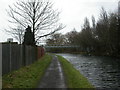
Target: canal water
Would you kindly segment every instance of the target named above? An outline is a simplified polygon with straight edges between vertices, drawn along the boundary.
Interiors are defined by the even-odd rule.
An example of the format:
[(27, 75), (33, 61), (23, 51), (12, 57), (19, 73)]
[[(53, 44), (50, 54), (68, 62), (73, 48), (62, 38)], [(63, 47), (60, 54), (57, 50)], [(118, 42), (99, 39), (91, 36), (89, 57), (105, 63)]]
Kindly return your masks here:
[(80, 71), (84, 76), (88, 78), (89, 82), (90, 82), (97, 88), (116, 88), (120, 89), (120, 59), (108, 57), (98, 56), (86, 56), (78, 54), (57, 54), (63, 56), (65, 58), (74, 65), (74, 67)]

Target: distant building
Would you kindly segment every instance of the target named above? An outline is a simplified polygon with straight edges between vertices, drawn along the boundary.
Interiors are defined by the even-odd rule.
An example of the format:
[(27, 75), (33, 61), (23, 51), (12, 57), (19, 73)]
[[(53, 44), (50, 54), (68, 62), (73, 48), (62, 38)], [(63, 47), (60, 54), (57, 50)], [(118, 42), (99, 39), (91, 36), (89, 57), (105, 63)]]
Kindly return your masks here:
[(13, 42), (13, 38), (8, 38), (6, 42), (0, 42), (0, 44), (18, 44), (18, 42)]
[(13, 42), (13, 38), (9, 38), (8, 37), (7, 42)]

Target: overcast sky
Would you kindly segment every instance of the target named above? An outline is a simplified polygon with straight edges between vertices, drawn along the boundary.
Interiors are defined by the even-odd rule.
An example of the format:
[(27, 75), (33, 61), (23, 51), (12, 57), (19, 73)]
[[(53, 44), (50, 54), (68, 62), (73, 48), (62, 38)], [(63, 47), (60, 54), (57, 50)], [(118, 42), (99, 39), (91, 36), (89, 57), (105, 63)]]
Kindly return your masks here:
[[(94, 15), (97, 20), (100, 12), (100, 10), (102, 6), (104, 7), (106, 11), (110, 12), (114, 12), (117, 8), (117, 2), (120, 0), (51, 0), (54, 4), (54, 8), (61, 12), (60, 17), (60, 22), (66, 25), (66, 29), (65, 27), (61, 32), (62, 33), (66, 33), (70, 31), (74, 28), (76, 28), (77, 31), (80, 31), (81, 29), (81, 27), (84, 21), (84, 18), (87, 17), (91, 20), (91, 16)], [(9, 38), (12, 36), (6, 35), (6, 33), (2, 30), (7, 27), (8, 23), (7, 21), (8, 17), (5, 10), (6, 9), (8, 8), (8, 5), (12, 5), (13, 3), (17, 1), (18, 0), (0, 0), (0, 42), (6, 41), (8, 37)]]

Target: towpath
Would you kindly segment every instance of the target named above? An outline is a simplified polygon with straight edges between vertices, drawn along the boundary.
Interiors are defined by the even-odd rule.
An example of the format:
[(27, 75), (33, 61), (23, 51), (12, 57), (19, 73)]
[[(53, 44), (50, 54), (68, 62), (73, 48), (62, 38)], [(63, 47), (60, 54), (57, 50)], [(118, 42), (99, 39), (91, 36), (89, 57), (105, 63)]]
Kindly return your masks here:
[(38, 88), (66, 88), (66, 86), (63, 72), (61, 65), (57, 57), (58, 56), (53, 55), (53, 59), (52, 59), (51, 63), (47, 69), (44, 75), (39, 84)]

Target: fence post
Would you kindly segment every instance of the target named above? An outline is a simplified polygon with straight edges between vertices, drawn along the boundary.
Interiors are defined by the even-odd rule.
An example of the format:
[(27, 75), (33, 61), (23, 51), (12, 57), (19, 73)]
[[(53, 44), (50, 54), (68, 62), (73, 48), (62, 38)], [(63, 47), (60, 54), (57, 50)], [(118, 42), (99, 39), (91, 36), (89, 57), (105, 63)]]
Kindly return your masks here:
[(0, 42), (0, 89), (2, 90), (2, 44)]
[(9, 54), (10, 52), (10, 58), (9, 56), (10, 60), (9, 58), (10, 62), (10, 73), (12, 71), (11, 68), (11, 62), (12, 64), (11, 58), (11, 54), (12, 56), (11, 51), (11, 43), (9, 43), (9, 47), (10, 49)]
[(23, 54), (22, 52), (23, 60), (23, 66), (27, 65), (26, 64), (26, 62), (25, 59), (26, 59), (25, 56), (26, 58), (25, 51), (25, 47), (26, 49), (25, 45), (23, 45), (22, 50)]

